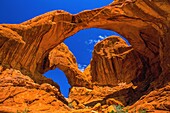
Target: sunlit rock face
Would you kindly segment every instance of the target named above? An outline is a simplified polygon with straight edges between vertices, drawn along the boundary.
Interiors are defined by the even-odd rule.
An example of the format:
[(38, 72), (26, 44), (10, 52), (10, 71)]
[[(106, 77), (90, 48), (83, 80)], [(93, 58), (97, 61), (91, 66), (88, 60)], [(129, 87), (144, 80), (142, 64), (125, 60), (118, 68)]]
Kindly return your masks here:
[[(67, 46), (63, 43), (60, 44), (56, 46), (58, 47), (55, 47), (51, 52), (50, 50), (49, 57), (48, 55), (46, 62), (45, 61), (43, 65), (44, 65), (45, 69), (42, 69), (42, 73), (44, 73), (44, 71), (52, 69), (58, 68), (63, 71), (68, 79), (69, 84), (72, 86), (82, 86), (90, 88), (91, 84), (90, 78), (89, 80), (87, 76), (86, 78), (86, 75), (79, 70), (78, 67), (75, 56), (72, 53)], [(41, 70), (41, 67), (40, 68)]]
[(31, 113), (38, 113), (44, 111), (49, 112), (66, 111), (70, 111), (70, 108), (66, 106), (67, 102), (56, 87), (52, 86), (49, 84), (45, 83), (40, 85), (36, 83), (29, 77), (22, 74), (19, 70), (11, 69), (3, 69), (1, 65), (0, 68), (1, 66), (0, 73), (1, 71), (0, 78), (0, 112), (3, 113), (12, 113), (10, 112), (16, 113), (17, 111), (20, 112), (27, 110)]
[(119, 37), (115, 36), (111, 36), (96, 44), (94, 48), (93, 54), (91, 62), (91, 70), (92, 82), (93, 82), (98, 85), (109, 86), (116, 86), (120, 83), (129, 83), (133, 80), (139, 76), (142, 76), (142, 72), (143, 68), (142, 62), (140, 59), (140, 55), (136, 52), (134, 51), (132, 47), (127, 45), (125, 41)]
[[(95, 104), (100, 103), (103, 105), (112, 105), (107, 102), (107, 101), (111, 99), (115, 99), (116, 100), (115, 104), (119, 104), (124, 106), (128, 105), (129, 102), (133, 102), (134, 99), (132, 98), (136, 97), (132, 87), (134, 85), (132, 84), (122, 84), (114, 87), (104, 86), (99, 86), (97, 85), (92, 87), (94, 88), (90, 89), (83, 87), (75, 87), (71, 88), (69, 96), (69, 102), (71, 102), (75, 101), (79, 104), (85, 104), (83, 105), (93, 107)], [(129, 95), (133, 95), (133, 97), (131, 96)]]
[[(43, 69), (47, 69), (44, 66), (45, 62), (47, 62), (48, 56), (50, 51), (60, 43), (64, 38), (60, 39), (56, 37), (65, 37), (64, 33), (62, 31), (66, 32), (65, 31), (65, 29), (67, 29), (68, 25), (66, 25), (65, 21), (70, 20), (71, 22), (71, 17), (72, 17), (69, 13), (62, 11), (54, 11), (45, 14), (38, 17), (33, 18), (33, 19), (20, 24), (14, 24), (10, 25), (8, 24), (4, 25), (0, 25), (0, 30), (1, 36), (0, 34), (1, 42), (0, 61), (2, 65), (8, 65), (8, 67), (15, 68), (20, 70), (25, 74), (29, 75), (34, 81), (41, 84), (41, 83), (48, 82), (56, 86), (56, 84), (47, 80), (46, 79), (41, 73)], [(61, 27), (64, 23), (65, 28)]]
[[(113, 30), (119, 33), (128, 39), (132, 46), (134, 50), (141, 54), (146, 65), (145, 73), (144, 78), (148, 79), (147, 85), (160, 75), (161, 75), (162, 80), (164, 75), (169, 73), (168, 69), (169, 59), (168, 45), (169, 39), (168, 41), (169, 31), (168, 33), (169, 25), (169, 2), (164, 0), (160, 2), (156, 1), (151, 1), (135, 0), (133, 1), (117, 1), (105, 7), (97, 9), (90, 11), (84, 11), (76, 15), (72, 15), (64, 11), (53, 11), (34, 18), (30, 20), (17, 25), (15, 24), (10, 25), (8, 24), (4, 24), (0, 26), (1, 32), (1, 55), (0, 60), (3, 65), (7, 64), (11, 67), (28, 71), (33, 75), (40, 72), (39, 67), (43, 67), (44, 60), (52, 49), (55, 47), (65, 39), (74, 34), (78, 31), (82, 29), (94, 27), (106, 29)], [(37, 78), (44, 78), (39, 76), (39, 77), (31, 76), (38, 82), (44, 82)], [(162, 84), (167, 81), (165, 80)]]
[[(170, 80), (170, 44), (170, 38), (169, 40), (170, 32), (170, 2), (167, 0), (116, 0), (116, 1), (107, 6), (100, 8), (81, 12), (75, 15), (70, 14), (64, 11), (52, 11), (39, 16), (20, 24), (0, 24), (0, 63), (3, 67), (8, 68), (18, 69), (24, 74), (29, 76), (39, 85), (44, 83), (48, 83), (58, 88), (58, 85), (51, 80), (45, 78), (42, 74), (46, 71), (58, 66), (62, 70), (65, 72), (72, 87), (77, 86), (81, 86), (94, 89), (94, 85), (109, 85), (113, 86), (124, 81), (128, 83), (132, 81), (136, 88), (132, 88), (132, 91), (137, 95), (133, 99), (137, 101), (142, 95), (147, 94), (157, 88), (164, 88), (156, 91), (160, 92), (163, 91), (167, 92)], [(80, 30), (93, 27), (116, 31), (127, 39), (130, 43), (132, 47), (128, 47), (124, 42), (117, 38), (121, 44), (117, 44), (113, 41), (107, 42), (104, 48), (100, 47), (105, 40), (96, 45), (93, 55), (92, 62), (83, 74), (77, 69), (76, 63), (73, 57), (69, 52), (67, 57), (63, 56), (64, 52), (68, 51), (54, 50), (63, 40), (76, 33)], [(165, 111), (169, 110), (169, 104), (165, 104), (168, 106), (160, 108)], [(119, 58), (116, 56), (126, 53), (126, 57)], [(61, 53), (62, 59), (54, 55)], [(96, 104), (95, 110), (101, 106), (101, 104)], [(6, 105), (3, 100), (0, 104), (4, 106)], [(153, 105), (153, 109), (161, 109)], [(170, 95), (164, 94), (166, 95), (161, 95), (162, 98)], [(132, 102), (126, 101), (126, 104), (132, 104)], [(2, 86), (6, 90), (9, 86)], [(3, 76), (0, 80), (5, 82)], [(156, 94), (151, 93), (152, 96), (156, 97)], [(125, 94), (123, 93), (116, 93), (119, 98), (119, 94)], [(108, 51), (114, 50), (114, 53)], [(120, 68), (122, 67), (126, 67), (128, 69)], [(112, 57), (112, 61), (108, 58)], [(113, 47), (109, 44), (115, 45)], [(52, 59), (50, 55), (54, 56)], [(73, 65), (71, 67), (67, 64)], [(55, 60), (56, 57), (59, 60)], [(96, 59), (99, 59), (97, 63)], [(26, 86), (20, 86), (24, 88)], [(1, 92), (3, 96), (5, 94)], [(108, 76), (107, 78), (104, 74)], [(114, 54), (118, 55), (114, 56)]]

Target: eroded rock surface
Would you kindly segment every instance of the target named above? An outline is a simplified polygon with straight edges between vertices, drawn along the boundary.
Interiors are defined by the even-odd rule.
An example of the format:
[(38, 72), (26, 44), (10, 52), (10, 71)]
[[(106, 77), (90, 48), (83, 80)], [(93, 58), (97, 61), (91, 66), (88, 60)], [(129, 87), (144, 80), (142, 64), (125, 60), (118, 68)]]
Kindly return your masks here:
[(151, 92), (147, 95), (145, 95), (142, 97), (134, 104), (128, 108), (132, 113), (134, 110), (135, 107), (137, 109), (135, 110), (145, 109), (149, 112), (162, 113), (169, 113), (170, 111), (170, 84), (168, 84), (168, 85), (162, 88), (158, 89), (155, 90)]
[[(91, 107), (98, 103), (101, 103), (103, 105), (109, 105), (107, 101), (110, 99), (115, 98), (113, 99), (117, 100), (117, 105), (119, 104), (125, 106), (126, 106), (129, 101), (133, 101), (133, 98), (130, 97), (130, 95), (134, 95), (133, 88), (133, 84), (122, 84), (124, 85), (119, 85), (115, 87), (111, 87), (107, 86), (103, 87), (99, 86), (93, 86), (93, 88), (92, 89), (88, 89), (84, 87), (73, 87), (70, 91), (69, 100), (70, 102), (75, 101), (79, 104), (83, 104), (87, 106), (91, 106)], [(115, 103), (116, 105), (116, 102)]]
[(56, 47), (49, 53), (49, 63), (46, 63), (50, 65), (47, 66), (44, 67), (48, 68), (48, 66), (49, 66), (49, 69), (46, 70), (53, 69), (57, 68), (56, 67), (63, 71), (67, 77), (68, 78), (68, 82), (69, 82), (71, 86), (82, 86), (90, 88), (91, 86), (91, 82), (89, 78), (83, 73), (78, 69), (78, 65), (77, 64), (76, 59), (73, 54), (72, 54), (67, 46), (63, 43), (62, 43)]
[(65, 99), (61, 94), (58, 89), (51, 85), (46, 83), (40, 85), (35, 83), (34, 82), (30, 77), (23, 75), (19, 70), (9, 69), (2, 70), (4, 69), (1, 70), (0, 79), (0, 112), (3, 113), (12, 113), (10, 112), (16, 113), (17, 111), (22, 112), (26, 110), (30, 112), (28, 113), (45, 113), (49, 112), (53, 113), (57, 113), (61, 111), (65, 112), (70, 111), (70, 109), (67, 105), (67, 101)]
[[(43, 66), (44, 62), (44, 58), (46, 58), (50, 51), (65, 39), (74, 34), (78, 31), (82, 29), (94, 27), (105, 29), (113, 30), (119, 33), (128, 39), (134, 50), (141, 54), (144, 63), (146, 68), (143, 74), (147, 80), (144, 79), (142, 83), (143, 87), (148, 87), (148, 84), (153, 81), (158, 77), (162, 78), (169, 73), (168, 63), (170, 65), (169, 56), (170, 56), (168, 39), (169, 35), (169, 8), (169, 3), (167, 0), (159, 1), (135, 0), (130, 2), (130, 1), (123, 0), (121, 1), (117, 1), (105, 7), (97, 9), (90, 11), (84, 11), (76, 15), (72, 15), (67, 12), (63, 11), (53, 11), (34, 18), (21, 24), (15, 25), (4, 24), (0, 26), (1, 32), (1, 46), (0, 60), (3, 65), (7, 64), (13, 68), (29, 70), (33, 74), (40, 71), (39, 69)], [(165, 81), (161, 84), (163, 84), (167, 81)], [(147, 84), (146, 86), (143, 84)]]
[[(49, 69), (52, 69), (57, 66), (65, 72), (72, 87), (77, 86), (89, 87), (89, 84), (92, 79), (93, 84), (100, 85), (111, 85), (113, 86), (119, 83), (130, 82), (132, 81), (136, 88), (132, 88), (136, 96), (133, 100), (137, 99), (146, 93), (147, 96), (138, 101), (145, 106), (145, 98), (148, 104), (151, 95), (155, 101), (154, 105), (152, 102), (151, 108), (158, 110), (162, 108), (165, 112), (169, 110), (169, 100), (160, 94), (160, 92), (165, 92), (167, 97), (169, 97), (169, 93), (168, 91), (170, 79), (170, 42), (169, 38), (170, 34), (170, 2), (167, 0), (116, 0), (116, 1), (107, 6), (100, 8), (81, 12), (75, 15), (70, 14), (64, 11), (52, 11), (29, 20), (20, 24), (0, 24), (0, 63), (3, 67), (17, 69), (24, 74), (29, 76), (37, 83), (35, 83), (28, 77), (23, 79), (20, 77), (16, 79), (15, 76), (4, 78), (4, 74), (6, 71), (1, 74), (1, 79), (2, 90), (12, 93), (10, 94), (5, 94), (1, 91), (1, 112), (13, 112), (17, 105), (23, 108), (28, 106), (30, 110), (35, 110), (29, 102), (33, 102), (31, 96), (22, 98), (22, 96), (28, 94), (34, 90), (39, 96), (35, 102), (42, 103), (42, 104), (35, 105), (36, 107), (45, 109), (51, 112), (55, 112), (53, 108), (60, 108), (67, 111), (70, 109), (62, 103), (65, 102), (64, 98), (57, 93), (50, 93), (46, 90), (40, 88), (43, 87), (48, 87), (42, 83), (49, 83), (57, 87), (59, 86), (51, 80), (44, 77), (42, 74)], [(77, 70), (76, 64), (73, 56), (65, 57), (62, 54), (68, 50), (60, 51), (52, 50), (65, 39), (74, 34), (80, 30), (93, 27), (116, 31), (127, 39), (130, 43), (132, 47), (126, 47), (124, 44), (120, 47), (115, 46), (114, 48), (108, 44), (112, 49), (109, 48), (104, 50), (114, 50), (122, 47), (129, 48), (125, 51), (123, 50), (118, 50), (118, 55), (122, 51), (131, 57), (129, 61), (136, 61), (129, 66), (129, 64), (117, 58), (112, 61), (115, 64), (111, 66), (103, 64), (101, 65), (106, 68), (99, 67), (99, 64), (104, 63), (109, 64), (110, 60), (105, 60), (114, 56), (113, 53), (109, 52), (105, 54), (102, 48), (99, 50), (94, 50), (95, 57), (100, 56), (102, 54), (106, 55), (100, 61), (97, 65), (98, 69), (92, 63), (95, 62), (95, 58), (83, 74)], [(92, 109), (84, 109), (84, 112), (95, 111), (97, 108), (100, 111), (108, 107), (102, 107), (102, 105), (99, 101)], [(121, 66), (134, 69), (130, 72), (126, 72), (126, 69), (121, 70)], [(44, 93), (48, 98), (44, 99), (52, 99), (47, 102), (41, 98)], [(120, 99), (122, 104), (124, 102), (128, 105), (133, 104), (130, 102)], [(15, 91), (24, 91), (16, 94), (13, 89), (20, 88)], [(59, 58), (59, 56), (55, 56), (59, 52), (63, 58)], [(68, 59), (64, 62), (57, 62), (62, 59)], [(8, 70), (6, 72), (10, 71), (8, 77), (14, 71)], [(25, 80), (29, 81), (30, 85), (24, 82)], [(156, 108), (155, 103), (160, 103)], [(48, 55), (54, 55), (53, 59)], [(102, 76), (98, 75), (101, 70)], [(127, 76), (121, 74), (125, 72)], [(104, 74), (108, 75), (108, 78), (104, 76)], [(163, 88), (159, 90), (155, 90), (157, 88)], [(160, 101), (155, 100), (160, 97)], [(119, 74), (117, 78), (115, 73)], [(96, 55), (99, 51), (101, 54)], [(53, 105), (50, 103), (57, 102)], [(119, 66), (117, 62), (121, 62)], [(156, 93), (152, 93), (154, 89)], [(43, 94), (37, 92), (42, 91)], [(79, 105), (83, 108), (83, 104)], [(72, 67), (67, 65), (72, 64)], [(29, 100), (28, 103), (24, 100)], [(33, 90), (29, 87), (35, 88)], [(112, 101), (115, 102), (114, 97)], [(81, 111), (74, 111), (76, 112), (82, 112)], [(55, 60), (56, 57), (59, 60)], [(114, 65), (116, 70), (114, 71)], [(18, 75), (16, 72), (14, 75)], [(116, 83), (112, 83), (113, 80)], [(119, 94), (125, 94), (123, 92)], [(121, 95), (117, 95), (118, 98)], [(137, 104), (133, 105), (137, 107)], [(57, 107), (61, 105), (63, 107)], [(16, 106), (14, 108), (10, 106)], [(108, 108), (112, 110), (112, 107)], [(77, 93), (75, 89), (75, 94)], [(20, 99), (22, 103), (19, 102)], [(161, 103), (162, 101), (166, 103)]]
[(92, 82), (93, 82), (98, 85), (109, 86), (116, 86), (120, 83), (123, 83), (128, 84), (138, 77), (142, 76), (143, 67), (144, 67), (140, 58), (140, 54), (139, 54), (135, 51), (134, 51), (132, 47), (127, 45), (125, 41), (119, 37), (115, 36), (111, 36), (96, 44), (94, 48), (92, 59), (90, 64), (91, 66), (91, 70)]

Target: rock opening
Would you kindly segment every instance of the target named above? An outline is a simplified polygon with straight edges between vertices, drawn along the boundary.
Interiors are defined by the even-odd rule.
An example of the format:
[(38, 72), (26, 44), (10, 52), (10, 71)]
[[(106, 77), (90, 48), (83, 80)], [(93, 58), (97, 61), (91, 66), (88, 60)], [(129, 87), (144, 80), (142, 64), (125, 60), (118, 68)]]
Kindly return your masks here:
[(109, 36), (111, 36), (113, 35), (121, 37), (124, 41), (125, 40), (128, 45), (130, 45), (130, 44), (127, 39), (122, 36), (119, 34), (115, 32), (110, 30), (106, 30), (97, 28), (92, 28), (88, 29), (82, 30), (78, 32), (72, 36), (66, 39), (64, 42), (69, 48), (69, 50), (73, 53), (76, 58), (76, 60), (78, 64), (79, 69), (83, 72), (86, 67), (90, 64), (90, 60), (92, 59), (92, 53), (94, 49), (94, 47), (96, 44)]
[(62, 70), (61, 72), (61, 70), (57, 68), (53, 70), (49, 70), (48, 72), (44, 73), (44, 74), (46, 77), (51, 79), (55, 82), (60, 86), (60, 90), (61, 92), (64, 96), (65, 97), (67, 98), (69, 93), (70, 83), (69, 85), (68, 80), (66, 76)]

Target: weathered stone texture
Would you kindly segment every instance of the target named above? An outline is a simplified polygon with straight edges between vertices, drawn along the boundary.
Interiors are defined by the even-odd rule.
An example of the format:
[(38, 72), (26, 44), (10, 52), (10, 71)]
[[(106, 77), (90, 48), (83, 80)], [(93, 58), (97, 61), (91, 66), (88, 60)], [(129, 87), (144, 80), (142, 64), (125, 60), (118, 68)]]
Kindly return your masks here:
[(49, 112), (56, 113), (60, 111), (66, 111), (64, 112), (70, 111), (70, 109), (67, 105), (67, 101), (65, 99), (61, 94), (58, 89), (51, 85), (46, 83), (40, 85), (35, 83), (34, 82), (31, 78), (22, 74), (21, 73), (19, 70), (9, 69), (2, 70), (4, 69), (1, 70), (0, 79), (0, 112), (3, 113), (9, 113), (13, 112), (16, 113), (17, 111), (22, 112), (28, 109), (29, 113), (42, 113)]
[(94, 83), (98, 85), (109, 86), (116, 86), (120, 83), (126, 83), (128, 84), (138, 77), (142, 76), (142, 72), (143, 68), (144, 67), (140, 58), (140, 54), (134, 51), (132, 47), (127, 45), (125, 41), (122, 39), (116, 36), (111, 36), (96, 44), (94, 48), (93, 54), (91, 62), (91, 70), (92, 82), (96, 82)]
[[(21, 109), (28, 106), (32, 111), (36, 110), (33, 108), (42, 108), (50, 112), (55, 112), (54, 109), (59, 108), (66, 110), (66, 111), (71, 110), (62, 102), (66, 103), (64, 98), (59, 93), (59, 86), (51, 80), (44, 77), (42, 74), (49, 70), (57, 67), (64, 71), (72, 88), (73, 93), (69, 94), (72, 95), (78, 91), (73, 88), (81, 89), (94, 90), (94, 87), (105, 86), (114, 86), (132, 82), (133, 84), (130, 89), (135, 95), (128, 95), (128, 101), (124, 98), (122, 99), (120, 95), (124, 94), (130, 90), (123, 90), (124, 92), (114, 94), (110, 97), (113, 97), (112, 101), (115, 102), (115, 97), (120, 97), (119, 101), (128, 105), (132, 104), (145, 94), (147, 95), (139, 101), (140, 105), (151, 105), (152, 109), (165, 111), (169, 110), (169, 98), (170, 66), (170, 8), (170, 0), (117, 0), (107, 6), (92, 10), (87, 10), (74, 15), (62, 10), (49, 12), (22, 23), (20, 24), (0, 24), (0, 64), (5, 69), (12, 68), (12, 70), (3, 71), (0, 76), (0, 83), (2, 92), (0, 92), (1, 97), (0, 107), (2, 112), (14, 112), (16, 105), (21, 107)], [(116, 31), (127, 39), (130, 43), (132, 47), (128, 47), (125, 42), (118, 38), (114, 38), (113, 40), (107, 39), (97, 44), (93, 53), (93, 57), (91, 63), (85, 71), (84, 73), (80, 72), (77, 67), (74, 56), (62, 42), (67, 38), (81, 30), (88, 28), (98, 28)], [(84, 109), (84, 112), (90, 112), (99, 108), (100, 110), (112, 109), (112, 107), (102, 107), (102, 103), (96, 103), (95, 107), (91, 109)], [(38, 100), (35, 99), (35, 103), (43, 103), (31, 108), (33, 98), (38, 98), (33, 94), (39, 95)], [(22, 74), (18, 74), (14, 69), (18, 70), (25, 75), (30, 76), (25, 78)], [(148, 101), (153, 97), (154, 103)], [(46, 85), (42, 83), (48, 83), (54, 86)], [(28, 98), (29, 93), (34, 96)], [(55, 85), (55, 90), (51, 91)], [(148, 104), (143, 103), (146, 100)], [(138, 102), (137, 103), (132, 106), (137, 106)], [(156, 100), (160, 97), (160, 101)], [(80, 110), (74, 112), (82, 112)], [(45, 90), (40, 88), (45, 87)], [(54, 105), (51, 104), (55, 101)], [(3, 77), (7, 75), (9, 77)], [(46, 95), (46, 98), (42, 97)], [(48, 99), (46, 101), (42, 99)]]

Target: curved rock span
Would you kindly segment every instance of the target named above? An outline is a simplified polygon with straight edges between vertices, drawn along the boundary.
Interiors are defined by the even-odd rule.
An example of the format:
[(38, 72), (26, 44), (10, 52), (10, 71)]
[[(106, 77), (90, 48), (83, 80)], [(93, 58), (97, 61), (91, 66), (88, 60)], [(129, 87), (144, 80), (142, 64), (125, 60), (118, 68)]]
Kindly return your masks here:
[(91, 84), (91, 82), (89, 78), (83, 73), (78, 69), (78, 65), (76, 61), (76, 59), (73, 54), (72, 54), (67, 46), (63, 43), (60, 44), (56, 46), (58, 47), (56, 47), (51, 51), (50, 51), (47, 61), (49, 61), (44, 63), (44, 65), (45, 69), (39, 68), (42, 69), (42, 73), (44, 73), (44, 71), (52, 69), (55, 69), (56, 67), (63, 71), (66, 75), (71, 86), (84, 86), (89, 88), (92, 87)]
[[(127, 84), (133, 84), (129, 90), (133, 92), (135, 96), (133, 101), (126, 100), (124, 105), (130, 105), (139, 99), (142, 95), (147, 94), (157, 88), (169, 87), (167, 86), (170, 81), (170, 48), (170, 38), (169, 40), (170, 32), (170, 2), (166, 0), (159, 1), (155, 0), (117, 0), (109, 5), (98, 9), (84, 11), (74, 15), (61, 10), (49, 12), (22, 23), (20, 24), (0, 24), (0, 64), (5, 68), (11, 68), (16, 69), (29, 76), (39, 85), (44, 83), (48, 83), (59, 88), (58, 85), (51, 80), (44, 77), (42, 74), (49, 70), (57, 67), (64, 71), (72, 88), (77, 87), (92, 88), (88, 90), (94, 90), (94, 87), (111, 86), (123, 86)], [(128, 46), (124, 41), (117, 37), (108, 38), (97, 44), (93, 53), (92, 61), (84, 73), (78, 70), (76, 61), (73, 55), (66, 46), (62, 43), (65, 39), (83, 29), (91, 28), (93, 27), (116, 31), (123, 36), (130, 42), (131, 46)], [(101, 108), (98, 103), (95, 108)], [(5, 101), (2, 101), (0, 104), (5, 105)], [(2, 77), (1, 81), (6, 81)], [(160, 107), (154, 107), (155, 110)], [(118, 94), (125, 94), (123, 93), (115, 93)], [(150, 97), (147, 95), (146, 99)], [(133, 106), (139, 105), (137, 103)], [(165, 95), (161, 96), (165, 98)], [(169, 109), (169, 107), (163, 110)], [(71, 96), (74, 92), (70, 94)], [(118, 99), (120, 101), (124, 100)]]

